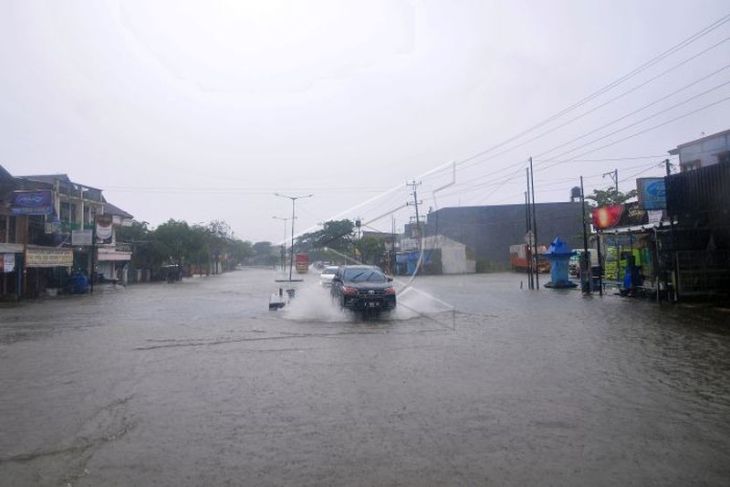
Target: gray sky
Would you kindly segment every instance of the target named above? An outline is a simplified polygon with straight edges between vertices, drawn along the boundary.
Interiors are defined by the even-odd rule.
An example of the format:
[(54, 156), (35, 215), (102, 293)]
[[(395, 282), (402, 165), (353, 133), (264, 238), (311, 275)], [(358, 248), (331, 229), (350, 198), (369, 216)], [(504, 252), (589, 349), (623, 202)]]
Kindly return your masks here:
[[(270, 217), (289, 215), (290, 203), (272, 195), (274, 191), (316, 195), (298, 205), (299, 230), (336, 215), (368, 218), (398, 207), (409, 197), (404, 182), (452, 160), (459, 161), (512, 137), (615, 80), (730, 12), (728, 1), (504, 1), (250, 1), (0, 1), (0, 163), (13, 174), (66, 173), (77, 182), (103, 188), (108, 199), (154, 226), (171, 217), (194, 222), (225, 218), (242, 239), (278, 241), (283, 233), (282, 223)], [(605, 148), (595, 149), (730, 96), (730, 68), (712, 74), (730, 63), (730, 41), (707, 50), (730, 36), (729, 22), (581, 107), (494, 152), (460, 165), (455, 184), (434, 201), (430, 191), (450, 181), (449, 170), (422, 178), (424, 207), (522, 202), (524, 160), (535, 155), (537, 201), (565, 201), (579, 174), (590, 176), (587, 187), (609, 185), (600, 174), (618, 167), (620, 178), (662, 174), (657, 165), (668, 149), (699, 136), (730, 128), (730, 102), (725, 102)], [(536, 140), (523, 143), (627, 91), (631, 92)], [(354, 210), (347, 210), (397, 185), (401, 188)], [(605, 127), (599, 128), (656, 100), (656, 104)], [(545, 159), (570, 160), (545, 171)], [(399, 226), (409, 217), (410, 209), (396, 213)], [(390, 218), (373, 225), (389, 231)], [(697, 80), (697, 84), (657, 101)], [(514, 172), (515, 180), (498, 185)]]

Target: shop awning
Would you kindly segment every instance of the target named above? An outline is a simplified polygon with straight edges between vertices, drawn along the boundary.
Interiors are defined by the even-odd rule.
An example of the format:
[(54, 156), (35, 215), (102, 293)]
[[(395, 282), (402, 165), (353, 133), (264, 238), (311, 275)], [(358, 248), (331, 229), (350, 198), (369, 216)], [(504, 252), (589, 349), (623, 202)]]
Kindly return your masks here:
[(69, 248), (62, 248), (35, 246), (28, 245), (26, 250), (25, 259), (25, 266), (31, 268), (71, 267), (73, 266), (73, 251)]
[(24, 249), (23, 244), (9, 243), (0, 243), (0, 253), (23, 253)]
[(110, 249), (98, 248), (97, 261), (101, 262), (106, 261), (127, 261), (131, 260), (132, 252), (124, 251), (119, 251), (114, 249)]

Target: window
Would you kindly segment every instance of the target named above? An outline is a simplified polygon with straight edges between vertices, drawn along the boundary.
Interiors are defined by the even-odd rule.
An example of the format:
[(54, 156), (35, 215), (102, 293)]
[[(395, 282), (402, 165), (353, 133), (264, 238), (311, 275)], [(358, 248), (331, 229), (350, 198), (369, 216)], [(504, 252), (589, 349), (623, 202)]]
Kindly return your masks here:
[(726, 152), (722, 152), (717, 155), (718, 163), (721, 164), (725, 164), (730, 163), (730, 151), (724, 151)]
[(680, 167), (682, 172), (698, 169), (701, 167), (701, 160), (697, 160), (680, 163)]
[(70, 203), (66, 202), (61, 202), (60, 205), (60, 213), (59, 217), (62, 222), (70, 222), (71, 220), (71, 211), (70, 207), (71, 207)]

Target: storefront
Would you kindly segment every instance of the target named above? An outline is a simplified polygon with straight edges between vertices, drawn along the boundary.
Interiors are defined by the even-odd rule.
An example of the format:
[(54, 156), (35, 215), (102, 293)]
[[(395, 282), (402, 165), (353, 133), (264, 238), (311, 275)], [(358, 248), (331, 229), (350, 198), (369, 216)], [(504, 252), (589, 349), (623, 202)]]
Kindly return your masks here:
[(65, 288), (74, 260), (74, 256), (71, 248), (60, 248), (29, 245), (25, 249), (24, 264), (24, 296), (34, 298), (46, 293), (48, 289), (57, 290)]
[(664, 221), (663, 210), (648, 210), (644, 207), (646, 201), (608, 206), (593, 209), (592, 220), (601, 249), (600, 255), (603, 272), (603, 284), (610, 286), (614, 286), (627, 293), (648, 295), (659, 298), (664, 295), (671, 282), (671, 262), (665, 262), (663, 250), (671, 237), (669, 224)]
[(626, 227), (618, 228), (598, 233), (601, 241), (604, 283), (621, 287), (625, 285), (628, 272), (635, 268), (634, 280), (633, 284), (651, 292), (655, 292), (657, 287), (661, 287), (660, 282), (667, 278), (660, 271), (662, 267), (659, 260), (659, 250), (661, 246), (660, 235), (666, 232), (653, 224), (639, 227)]
[(129, 265), (132, 255), (131, 251), (118, 250), (113, 247), (99, 247), (97, 250), (97, 271), (105, 280), (112, 281), (119, 281), (126, 284)]
[(22, 287), (23, 252), (24, 248), (22, 244), (7, 243), (0, 243), (0, 299), (19, 299)]

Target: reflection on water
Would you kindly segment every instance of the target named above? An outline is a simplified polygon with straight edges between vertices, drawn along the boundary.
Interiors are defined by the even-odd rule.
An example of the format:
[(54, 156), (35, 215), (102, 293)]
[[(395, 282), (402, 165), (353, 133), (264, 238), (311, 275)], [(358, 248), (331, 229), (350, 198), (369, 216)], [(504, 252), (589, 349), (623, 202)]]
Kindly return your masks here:
[(395, 484), (405, 478), (414, 485), (441, 484), (581, 485), (722, 483), (730, 477), (730, 330), (726, 313), (617, 298), (582, 297), (579, 292), (531, 291), (520, 288), (521, 275), (503, 274), (417, 278), (415, 288), (399, 295), (399, 310), (382, 320), (366, 320), (339, 310), (310, 274), (290, 306), (278, 312), (267, 311), (269, 294), (276, 288), (271, 271), (245, 271), (177, 283), (102, 290), (93, 296), (49, 300), (0, 309), (0, 431), (0, 476), (14, 485), (33, 484), (40, 474), (54, 482), (71, 478), (81, 485), (224, 484), (255, 477), (271, 484)]

